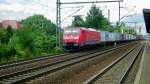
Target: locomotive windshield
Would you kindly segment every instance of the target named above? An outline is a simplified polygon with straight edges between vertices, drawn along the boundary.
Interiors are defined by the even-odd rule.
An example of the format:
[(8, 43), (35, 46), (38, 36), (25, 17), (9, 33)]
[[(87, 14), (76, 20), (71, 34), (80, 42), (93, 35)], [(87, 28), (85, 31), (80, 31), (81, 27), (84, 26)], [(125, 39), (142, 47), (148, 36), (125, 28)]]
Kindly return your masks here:
[(79, 29), (73, 28), (68, 28), (70, 29), (65, 29), (64, 32), (64, 34), (79, 34)]

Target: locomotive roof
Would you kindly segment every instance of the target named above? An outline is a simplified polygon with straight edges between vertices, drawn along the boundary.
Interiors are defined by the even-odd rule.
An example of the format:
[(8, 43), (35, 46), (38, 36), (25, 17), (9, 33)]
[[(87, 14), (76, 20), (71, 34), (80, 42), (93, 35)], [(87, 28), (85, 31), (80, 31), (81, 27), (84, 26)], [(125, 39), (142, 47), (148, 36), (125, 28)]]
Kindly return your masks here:
[(67, 29), (78, 29), (87, 30), (94, 31), (98, 31), (96, 29), (83, 27), (70, 27), (68, 28), (64, 28)]

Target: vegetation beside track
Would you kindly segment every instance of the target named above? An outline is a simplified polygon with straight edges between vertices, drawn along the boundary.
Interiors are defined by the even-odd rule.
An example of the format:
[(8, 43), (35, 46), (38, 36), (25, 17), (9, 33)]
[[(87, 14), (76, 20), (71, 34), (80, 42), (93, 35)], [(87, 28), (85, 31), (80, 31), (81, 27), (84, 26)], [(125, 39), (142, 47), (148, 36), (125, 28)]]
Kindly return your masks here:
[(22, 21), (22, 27), (17, 30), (12, 30), (12, 28), (10, 26), (6, 29), (0, 28), (0, 63), (3, 63), (13, 61), (21, 60), (38, 57), (40, 56), (52, 54), (56, 54), (63, 53), (63, 52), (62, 48), (55, 47), (56, 44), (55, 39), (56, 39), (55, 32), (56, 25), (49, 20), (47, 20), (44, 16), (40, 15), (36, 15), (29, 17)]

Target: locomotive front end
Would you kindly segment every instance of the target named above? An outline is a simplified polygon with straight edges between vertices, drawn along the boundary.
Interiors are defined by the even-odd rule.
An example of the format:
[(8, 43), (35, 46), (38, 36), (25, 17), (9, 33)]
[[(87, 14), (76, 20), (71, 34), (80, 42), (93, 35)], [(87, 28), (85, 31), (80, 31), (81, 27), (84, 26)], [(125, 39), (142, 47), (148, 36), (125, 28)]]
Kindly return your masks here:
[(80, 47), (79, 46), (80, 30), (81, 29), (75, 28), (66, 28), (68, 29), (64, 29), (63, 38), (63, 47), (66, 49), (72, 49)]

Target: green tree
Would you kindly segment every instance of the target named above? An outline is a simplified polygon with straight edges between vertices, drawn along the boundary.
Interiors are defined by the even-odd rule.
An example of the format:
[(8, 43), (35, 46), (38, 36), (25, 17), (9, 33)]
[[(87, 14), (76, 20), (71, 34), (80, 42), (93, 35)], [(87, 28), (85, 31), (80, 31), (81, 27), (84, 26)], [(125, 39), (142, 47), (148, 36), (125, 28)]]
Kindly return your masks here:
[(87, 14), (86, 21), (85, 22), (87, 27), (89, 27), (97, 29), (103, 29), (108, 27), (109, 23), (109, 21), (105, 18), (104, 17), (102, 14), (102, 12), (96, 5), (92, 5), (92, 6), (88, 13)]
[(7, 61), (13, 56), (14, 56), (16, 52), (15, 51), (15, 50), (11, 48), (8, 44), (8, 43), (11, 39), (12, 35), (13, 37), (14, 32), (12, 28), (10, 27), (12, 26), (8, 26), (7, 29), (1, 28), (0, 29), (0, 60), (1, 62), (3, 58), (4, 59)]
[(78, 15), (76, 16), (74, 16), (74, 20), (72, 22), (72, 26), (75, 27), (79, 27), (84, 26), (84, 21), (82, 17)]
[(29, 28), (33, 26), (34, 27), (42, 29), (42, 31), (46, 32), (48, 35), (54, 35), (55, 33), (56, 25), (42, 15), (36, 14), (38, 15), (35, 15), (31, 16), (26, 19), (22, 21), (23, 26), (28, 27), (29, 27)]
[(6, 30), (6, 43), (8, 43), (14, 33), (14, 32), (11, 26), (8, 26)]
[(9, 46), (10, 44), (11, 48), (15, 49), (17, 53), (17, 55), (25, 56), (32, 55), (37, 55), (41, 53), (42, 55), (42, 53), (48, 51), (43, 47), (45, 47), (44, 44), (47, 40), (47, 35), (42, 31), (40, 31), (42, 30), (35, 27), (30, 28), (26, 27), (28, 28), (24, 27), (26, 28), (21, 28), (20, 30), (16, 31), (16, 32), (13, 36), (11, 40), (10, 42), (9, 40)]
[(117, 22), (113, 29), (113, 32), (123, 33), (128, 34), (136, 34), (136, 31), (133, 29), (132, 29), (124, 23), (122, 22)]
[(0, 39), (1, 43), (6, 43), (7, 44), (11, 38), (14, 33), (14, 32), (11, 26), (8, 26), (7, 29), (2, 29), (1, 27), (0, 32)]
[(8, 60), (11, 56), (10, 49), (8, 45), (6, 44), (1, 44), (0, 42), (0, 60), (1, 62), (3, 58), (4, 59)]
[(100, 25), (100, 29), (103, 30), (109, 29), (112, 30), (110, 28), (111, 26), (109, 21), (105, 18), (104, 17), (101, 21)]
[(5, 38), (6, 33), (4, 29), (2, 28), (0, 28), (0, 43), (3, 43)]

